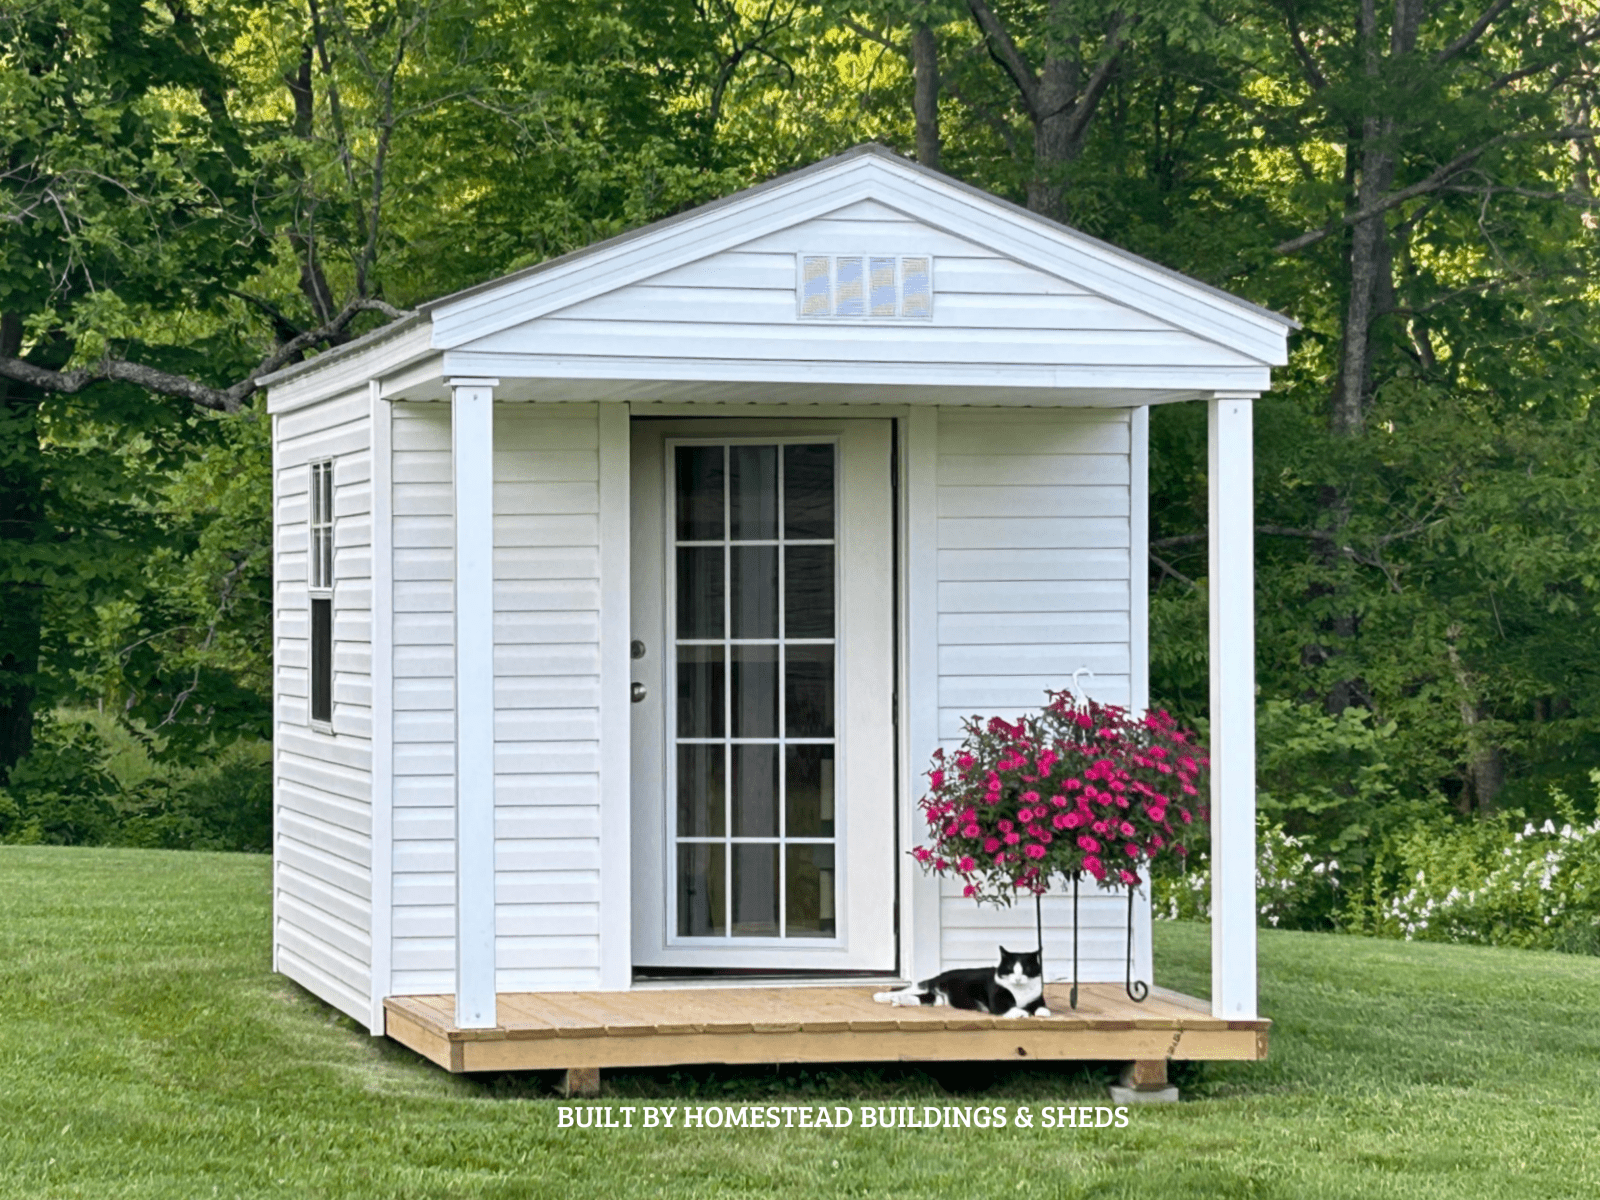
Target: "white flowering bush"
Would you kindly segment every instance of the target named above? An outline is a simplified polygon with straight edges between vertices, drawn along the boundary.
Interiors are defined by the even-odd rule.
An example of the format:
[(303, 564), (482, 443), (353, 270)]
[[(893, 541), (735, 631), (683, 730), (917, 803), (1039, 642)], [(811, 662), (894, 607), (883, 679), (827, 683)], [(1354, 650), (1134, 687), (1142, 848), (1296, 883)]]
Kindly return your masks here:
[[(1600, 954), (1600, 818), (1584, 822), (1567, 796), (1557, 791), (1552, 794), (1563, 823), (1547, 820), (1538, 826), (1518, 819), (1478, 823), (1447, 831), (1418, 828), (1394, 840), (1392, 851), (1398, 884), (1375, 900), (1373, 918), (1378, 931), (1410, 939), (1491, 944)], [(1590, 774), (1600, 788), (1600, 770)]]
[[(1256, 882), (1258, 911), (1262, 922), (1273, 927), (1298, 928), (1326, 928), (1331, 922), (1340, 902), (1340, 863), (1335, 859), (1317, 857), (1303, 841), (1264, 817), (1258, 817)], [(1197, 850), (1184, 871), (1159, 873), (1153, 880), (1153, 911), (1158, 918), (1207, 921), (1210, 915), (1211, 885), (1208, 853)]]

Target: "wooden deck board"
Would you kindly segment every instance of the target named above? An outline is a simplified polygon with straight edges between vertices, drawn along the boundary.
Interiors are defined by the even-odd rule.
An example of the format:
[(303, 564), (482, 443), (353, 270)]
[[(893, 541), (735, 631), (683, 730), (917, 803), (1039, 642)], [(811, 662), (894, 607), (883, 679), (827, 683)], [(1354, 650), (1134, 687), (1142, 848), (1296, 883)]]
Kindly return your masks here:
[(649, 989), (623, 992), (504, 993), (498, 997), (499, 1027), (464, 1031), (453, 1025), (454, 997), (447, 995), (392, 997), (386, 1000), (386, 1034), (450, 1071), (640, 1067), (708, 1063), (981, 1060), (1257, 1059), (1266, 1057), (1270, 1021), (1225, 1021), (1211, 1016), (1206, 1002), (1159, 988), (1142, 1005), (1130, 1001), (1119, 984), (1082, 985), (1078, 1010), (1068, 1007), (1066, 986), (1050, 985), (1045, 992), (1051, 1018), (1008, 1019), (936, 1006), (898, 1008), (874, 1003), (871, 987), (853, 986)]

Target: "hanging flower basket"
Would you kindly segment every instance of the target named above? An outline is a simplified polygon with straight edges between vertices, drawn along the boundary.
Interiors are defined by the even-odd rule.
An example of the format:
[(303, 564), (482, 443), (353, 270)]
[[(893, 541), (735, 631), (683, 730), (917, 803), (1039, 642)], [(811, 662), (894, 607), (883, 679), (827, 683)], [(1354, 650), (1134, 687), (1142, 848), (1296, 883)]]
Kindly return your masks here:
[(1163, 710), (1135, 718), (1127, 710), (1062, 691), (1047, 693), (1048, 705), (1017, 720), (971, 717), (964, 722), (965, 740), (952, 754), (935, 750), (926, 795), (919, 802), (927, 823), (927, 843), (911, 852), (924, 870), (962, 879), (964, 895), (980, 903), (1011, 904), (1019, 893), (1041, 896), (1055, 878), (1077, 880), (1088, 874), (1102, 887), (1126, 886), (1130, 897), (1130, 962), (1132, 894), (1160, 855), (1184, 856), (1190, 827), (1207, 816), (1203, 791), (1210, 762), (1194, 736)]

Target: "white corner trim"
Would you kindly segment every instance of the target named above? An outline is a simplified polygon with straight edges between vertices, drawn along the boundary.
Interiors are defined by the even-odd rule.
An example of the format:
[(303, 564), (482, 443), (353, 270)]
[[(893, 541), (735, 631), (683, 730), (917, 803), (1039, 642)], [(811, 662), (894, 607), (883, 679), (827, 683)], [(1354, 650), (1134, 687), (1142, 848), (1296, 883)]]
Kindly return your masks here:
[(381, 383), (370, 382), (372, 566), (370, 583), (372, 590), (371, 615), (372, 756), (370, 806), (371, 937), (370, 946), (370, 985), (372, 1014), (368, 1029), (375, 1037), (385, 1033), (384, 999), (392, 992), (393, 846), (393, 715), (392, 406), (383, 399)]

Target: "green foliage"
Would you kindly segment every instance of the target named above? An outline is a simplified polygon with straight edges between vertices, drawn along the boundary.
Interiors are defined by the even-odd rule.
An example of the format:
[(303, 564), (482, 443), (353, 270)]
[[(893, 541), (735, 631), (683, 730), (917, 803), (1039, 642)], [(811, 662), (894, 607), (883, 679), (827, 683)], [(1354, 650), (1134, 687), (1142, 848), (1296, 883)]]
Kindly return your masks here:
[(34, 752), (13, 770), (8, 786), (0, 789), (0, 843), (71, 845), (98, 844), (154, 848), (265, 851), (270, 845), (271, 817), (270, 745), (262, 741), (236, 741), (224, 748), (204, 747), (176, 763), (161, 737), (152, 737), (139, 723), (122, 721), (90, 711), (57, 710), (40, 720)]
[[(1540, 827), (1508, 814), (1499, 820), (1477, 822), (1444, 832), (1421, 824), (1394, 838), (1388, 849), (1388, 866), (1395, 881), (1386, 893), (1371, 897), (1366, 914), (1379, 932), (1423, 940), (1479, 943), (1600, 954), (1600, 817), (1585, 824), (1575, 804), (1557, 789), (1552, 800), (1563, 822), (1559, 828), (1549, 818)], [(1590, 776), (1600, 788), (1600, 770)]]
[[(1346, 900), (1340, 861), (1313, 854), (1306, 840), (1286, 833), (1283, 828), (1258, 814), (1256, 887), (1258, 917), (1268, 925), (1285, 929), (1324, 930), (1338, 928)], [(1211, 878), (1208, 852), (1202, 851), (1179, 870), (1167, 869), (1156, 872), (1152, 881), (1153, 913), (1166, 920), (1209, 921), (1211, 906)]]

